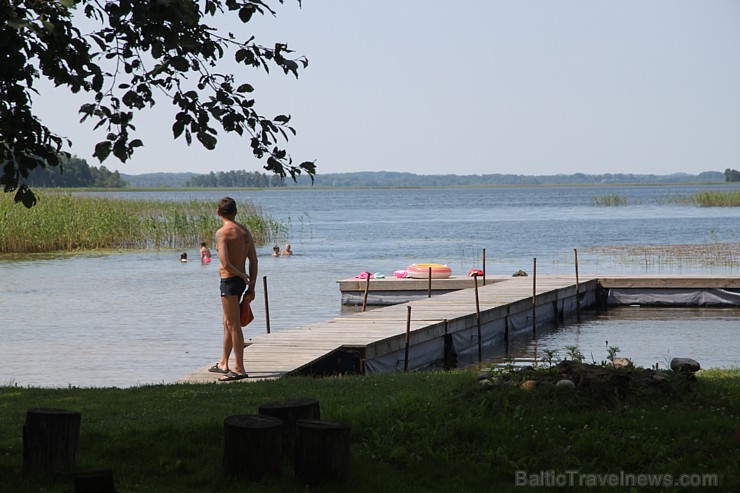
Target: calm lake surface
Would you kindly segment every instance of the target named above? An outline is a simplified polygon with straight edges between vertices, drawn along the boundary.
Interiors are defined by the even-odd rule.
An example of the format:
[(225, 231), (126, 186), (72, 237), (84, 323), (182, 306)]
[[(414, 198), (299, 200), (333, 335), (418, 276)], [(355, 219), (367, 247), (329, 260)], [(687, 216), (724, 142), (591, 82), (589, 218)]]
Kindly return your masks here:
[[(574, 273), (573, 249), (577, 247), (580, 275), (640, 273), (739, 275), (740, 208), (705, 208), (673, 204), (670, 199), (708, 189), (737, 190), (740, 186), (565, 187), (526, 187), (466, 189), (299, 190), (229, 191), (238, 202), (250, 201), (261, 207), (264, 213), (288, 225), (290, 234), (279, 243), (291, 242), (296, 256), (271, 258), (272, 243), (258, 247), (260, 276), (267, 276), (272, 332), (330, 318), (353, 309), (341, 306), (337, 281), (367, 271), (390, 274), (415, 262), (447, 263), (458, 276), (481, 266), (482, 249), (486, 249), (488, 275), (508, 275), (520, 269), (530, 272), (536, 256), (538, 274)], [(127, 386), (175, 381), (187, 373), (219, 359), (222, 333), (217, 264), (179, 263), (179, 250), (150, 252), (0, 257), (0, 317), (0, 384), (43, 386)], [(739, 310), (693, 310), (694, 316), (661, 310), (647, 319), (635, 318), (630, 311), (620, 309), (587, 321), (560, 329), (510, 348), (512, 356), (525, 360), (544, 348), (562, 348), (576, 343), (589, 361), (591, 352), (597, 362), (606, 358), (605, 340), (621, 349), (621, 355), (644, 365), (663, 364), (668, 356), (693, 356), (705, 366), (740, 366)], [(640, 257), (593, 252), (592, 248), (666, 244), (671, 245), (734, 243), (727, 255), (734, 262), (674, 262), (670, 258)], [(131, 199), (218, 200), (222, 192), (116, 192), (103, 194)], [(256, 320), (246, 331), (245, 338), (264, 332), (264, 291), (258, 281)], [(592, 198), (614, 194), (627, 198), (626, 206), (604, 207), (592, 205)], [(198, 244), (187, 250), (191, 259), (198, 259)]]

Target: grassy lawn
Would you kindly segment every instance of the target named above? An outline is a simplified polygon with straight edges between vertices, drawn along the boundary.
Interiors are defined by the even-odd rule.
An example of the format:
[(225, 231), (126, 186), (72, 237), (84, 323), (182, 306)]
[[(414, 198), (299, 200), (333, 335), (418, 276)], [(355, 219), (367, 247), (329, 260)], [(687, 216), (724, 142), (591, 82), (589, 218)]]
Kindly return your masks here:
[[(0, 387), (0, 490), (11, 492), (71, 492), (71, 478), (43, 480), (22, 477), (22, 428), (28, 408), (49, 407), (80, 411), (82, 416), (78, 469), (112, 468), (118, 492), (211, 492), (222, 491), (279, 492), (394, 492), (579, 491), (630, 491), (630, 487), (516, 487), (516, 474), (534, 481), (540, 473), (627, 474), (716, 474), (720, 486), (693, 491), (740, 491), (740, 443), (736, 435), (740, 420), (740, 369), (702, 371), (694, 382), (679, 381), (660, 392), (641, 390), (603, 395), (540, 384), (528, 390), (520, 385), (522, 378), (515, 374), (507, 385), (481, 385), (471, 371), (438, 372), (321, 378), (298, 377), (266, 382), (222, 384), (145, 386), (127, 389), (51, 389)], [(320, 401), (322, 419), (344, 422), (352, 427), (350, 477), (348, 483), (310, 488), (296, 481), (288, 464), (279, 478), (258, 482), (225, 478), (221, 469), (223, 419), (228, 415), (256, 413), (257, 407), (270, 401), (312, 396)], [(681, 487), (635, 488), (631, 491), (691, 491)], [(540, 370), (544, 381), (553, 378), (553, 370)]]

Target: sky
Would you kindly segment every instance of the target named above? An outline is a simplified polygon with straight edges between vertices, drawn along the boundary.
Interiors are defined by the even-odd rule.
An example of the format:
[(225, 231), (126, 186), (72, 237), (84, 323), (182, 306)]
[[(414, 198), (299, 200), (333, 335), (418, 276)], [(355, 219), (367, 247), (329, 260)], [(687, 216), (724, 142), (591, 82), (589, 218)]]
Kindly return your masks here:
[[(277, 17), (258, 18), (245, 26), (236, 22), (222, 26), (242, 36), (254, 34), (263, 46), (283, 42), (310, 61), (297, 79), (276, 69), (268, 77), (256, 70), (226, 63), (226, 70), (238, 70), (236, 79), (254, 84), (258, 113), (269, 117), (288, 113), (298, 134), (286, 145), (295, 162), (316, 161), (318, 174), (366, 171), (402, 171), (423, 174), (472, 174), (509, 173), (527, 175), (587, 173), (634, 173), (645, 174), (696, 173), (740, 167), (740, 1), (734, 0), (382, 0), (302, 0), (286, 0), (276, 5)], [(144, 144), (126, 164), (111, 158), (102, 164), (126, 174), (160, 172), (263, 171), (261, 162), (252, 156), (248, 143), (223, 134), (214, 152), (172, 138), (172, 106), (164, 99), (153, 110), (138, 116), (135, 125)], [(83, 101), (46, 84), (33, 104), (40, 118), (55, 132), (73, 140), (72, 153), (98, 167), (93, 144), (105, 137), (88, 121), (80, 125), (77, 110)]]

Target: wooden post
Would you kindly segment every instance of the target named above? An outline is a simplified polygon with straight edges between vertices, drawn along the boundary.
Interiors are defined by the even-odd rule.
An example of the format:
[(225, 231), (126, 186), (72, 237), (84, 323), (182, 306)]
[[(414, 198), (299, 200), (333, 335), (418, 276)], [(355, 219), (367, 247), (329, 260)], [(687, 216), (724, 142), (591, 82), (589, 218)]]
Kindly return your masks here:
[(537, 336), (536, 335), (536, 279), (537, 275), (536, 268), (536, 258), (533, 259), (533, 286), (532, 309), (532, 315), (533, 335)]
[(574, 249), (575, 266), (576, 288), (576, 307), (577, 321), (580, 321), (580, 312), (579, 279), (578, 260), (577, 249)]
[(27, 409), (26, 420), (22, 430), (23, 446), (23, 472), (30, 475), (52, 475), (60, 473), (70, 474), (75, 470), (77, 460), (81, 416), (79, 412), (60, 409), (44, 408)]
[(483, 286), (487, 285), (486, 284), (486, 250), (487, 249), (483, 248), (482, 261), (483, 281)]
[(404, 368), (404, 372), (408, 371), (409, 354), (410, 338), (411, 311), (411, 306), (407, 306), (407, 320), (405, 338), (405, 345)]
[(269, 304), (268, 296), (267, 281), (267, 276), (263, 276), (263, 281), (264, 299), (265, 307), (266, 329), (266, 333), (270, 335), (270, 327)]
[(116, 493), (113, 478), (113, 474), (111, 469), (97, 469), (93, 470), (80, 471), (74, 474), (74, 493)]
[(511, 304), (507, 304), (506, 308), (507, 312), (505, 319), (504, 340), (506, 348), (507, 354), (508, 352), (509, 337), (510, 315), (510, 310)]
[(280, 419), (284, 423), (283, 432), (283, 453), (291, 461), (294, 457), (295, 449), (296, 421), (299, 419), (320, 419), (320, 413), (319, 400), (312, 398), (299, 398), (294, 399), (275, 401), (259, 406), (257, 411), (261, 415), (270, 416)]
[(432, 294), (432, 267), (429, 267), (428, 272), (428, 297), (431, 298)]
[(294, 468), (296, 480), (312, 485), (330, 481), (341, 482), (346, 481), (348, 477), (350, 453), (350, 438), (351, 430), (348, 425), (336, 422), (311, 419), (301, 419), (296, 421), (296, 442)]
[(224, 418), (223, 457), (223, 465), (224, 473), (228, 476), (244, 476), (259, 480), (266, 475), (279, 475), (282, 462), (283, 424), (282, 420), (271, 416), (257, 415), (233, 415)]
[(473, 274), (475, 290), (476, 312), (477, 329), (478, 345), (478, 363), (482, 362), (482, 337), (481, 328), (480, 309), (478, 287), (477, 277), (477, 273)]
[(454, 367), (456, 360), (456, 355), (452, 338), (452, 336), (449, 332), (449, 323), (448, 319), (444, 319), (444, 324), (443, 354), (443, 367), (446, 371)]
[(366, 282), (364, 295), (362, 307), (362, 312), (366, 311), (367, 300), (369, 291), (370, 279), (370, 273), (366, 271)]

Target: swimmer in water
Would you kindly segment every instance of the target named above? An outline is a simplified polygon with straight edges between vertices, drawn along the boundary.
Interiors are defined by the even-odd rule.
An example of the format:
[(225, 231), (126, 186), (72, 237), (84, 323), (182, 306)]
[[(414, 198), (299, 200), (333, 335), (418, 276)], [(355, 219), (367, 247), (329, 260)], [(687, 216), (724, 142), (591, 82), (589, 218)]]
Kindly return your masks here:
[(205, 242), (202, 242), (201, 245), (200, 252), (201, 256), (201, 260), (203, 263), (207, 263), (211, 261), (211, 253), (207, 246)]

